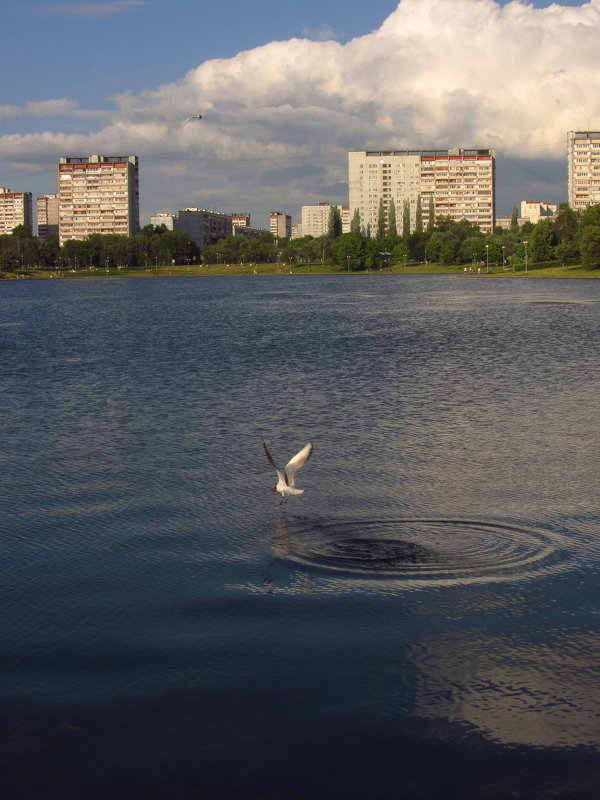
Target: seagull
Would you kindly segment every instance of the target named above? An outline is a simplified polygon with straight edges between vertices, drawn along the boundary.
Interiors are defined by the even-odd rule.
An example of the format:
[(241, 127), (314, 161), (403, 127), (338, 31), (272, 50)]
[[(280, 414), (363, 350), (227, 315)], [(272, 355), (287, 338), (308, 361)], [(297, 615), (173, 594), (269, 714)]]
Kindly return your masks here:
[(203, 114), (195, 114), (197, 115), (193, 115), (184, 120), (184, 122), (186, 122), (195, 119), (201, 120), (203, 118)]
[(287, 503), (291, 495), (298, 495), (302, 494), (304, 490), (296, 489), (294, 479), (296, 471), (305, 465), (312, 453), (314, 446), (310, 443), (301, 449), (286, 465), (283, 471), (277, 466), (269, 449), (264, 440), (261, 441), (268, 459), (271, 464), (276, 471), (278, 478), (278, 482), (273, 491), (278, 492), (281, 496), (280, 505)]

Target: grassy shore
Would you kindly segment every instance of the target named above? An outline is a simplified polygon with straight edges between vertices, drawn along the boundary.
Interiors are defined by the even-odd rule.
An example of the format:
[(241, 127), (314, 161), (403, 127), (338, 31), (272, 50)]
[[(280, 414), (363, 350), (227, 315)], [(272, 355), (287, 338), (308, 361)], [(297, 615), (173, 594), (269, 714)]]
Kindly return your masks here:
[[(6, 279), (28, 278), (41, 279), (58, 278), (69, 279), (73, 278), (102, 279), (109, 277), (122, 277), (209, 276), (271, 275), (276, 274), (348, 274), (348, 272), (332, 265), (318, 263), (294, 265), (280, 265), (269, 263), (252, 266), (248, 265), (190, 265), (160, 266), (155, 268), (115, 269), (99, 269), (93, 272), (86, 270), (62, 270), (58, 271), (34, 270), (23, 273), (6, 275)], [(395, 264), (384, 270), (372, 270), (369, 274), (452, 274), (462, 276), (488, 278), (496, 277), (511, 278), (600, 278), (600, 269), (594, 270), (586, 269), (580, 266), (559, 266), (541, 269), (530, 268), (526, 274), (523, 268), (515, 272), (503, 271), (501, 267), (494, 267), (490, 273), (483, 271), (479, 274), (471, 272), (465, 273), (463, 267), (441, 265), (429, 263), (414, 265)], [(365, 271), (358, 271), (351, 274), (365, 274)]]

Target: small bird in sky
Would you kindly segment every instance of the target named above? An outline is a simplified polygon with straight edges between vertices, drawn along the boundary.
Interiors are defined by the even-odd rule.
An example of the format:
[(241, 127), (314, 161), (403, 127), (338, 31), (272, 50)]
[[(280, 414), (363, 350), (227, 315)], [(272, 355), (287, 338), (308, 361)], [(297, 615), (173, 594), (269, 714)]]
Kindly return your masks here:
[(203, 118), (203, 114), (195, 114), (197, 115), (193, 115), (184, 120), (184, 122), (186, 122), (195, 119), (201, 120)]
[(271, 453), (266, 443), (262, 440), (263, 446), (268, 459), (271, 464), (276, 471), (278, 478), (278, 482), (273, 491), (278, 492), (281, 496), (280, 505), (287, 503), (291, 495), (301, 495), (304, 490), (295, 488), (295, 475), (296, 471), (305, 465), (312, 453), (314, 446), (310, 443), (304, 447), (289, 461), (283, 470), (277, 466)]

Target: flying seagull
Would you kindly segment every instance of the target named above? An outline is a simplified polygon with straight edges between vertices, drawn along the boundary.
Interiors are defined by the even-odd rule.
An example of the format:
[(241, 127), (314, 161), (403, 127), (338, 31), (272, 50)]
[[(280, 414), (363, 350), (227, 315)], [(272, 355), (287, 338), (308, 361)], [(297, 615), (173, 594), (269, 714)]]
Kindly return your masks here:
[(283, 471), (277, 466), (267, 445), (263, 440), (262, 442), (265, 452), (270, 463), (276, 471), (278, 478), (277, 486), (273, 487), (273, 491), (277, 492), (282, 496), (279, 505), (287, 503), (291, 495), (301, 495), (304, 490), (295, 488), (295, 475), (296, 471), (306, 464), (312, 453), (314, 446), (310, 443), (301, 449), (286, 465)]
[(184, 122), (186, 122), (195, 119), (201, 120), (203, 118), (203, 114), (195, 114), (197, 115), (193, 115), (184, 120)]

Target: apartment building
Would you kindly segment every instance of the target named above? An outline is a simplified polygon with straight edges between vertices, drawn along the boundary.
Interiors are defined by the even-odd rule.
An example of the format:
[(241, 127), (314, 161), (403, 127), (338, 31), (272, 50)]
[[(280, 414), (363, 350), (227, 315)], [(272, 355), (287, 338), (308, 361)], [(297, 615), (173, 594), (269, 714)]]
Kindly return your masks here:
[(279, 211), (272, 211), (269, 216), (271, 234), (276, 238), (291, 238), (291, 233), (292, 223), (291, 216)]
[(91, 155), (87, 157), (62, 157), (59, 162), (58, 174), (59, 194), (59, 237), (61, 245), (69, 239), (84, 239), (91, 234), (109, 234), (134, 235), (139, 229), (139, 182), (138, 157), (128, 155), (120, 156)]
[(160, 212), (150, 217), (150, 224), (154, 227), (159, 227), (164, 225), (168, 230), (173, 231), (174, 229), (174, 222), (176, 218), (176, 215), (169, 213), (164, 212)]
[(545, 202), (535, 201), (530, 201), (526, 200), (521, 202), (520, 217), (520, 224), (527, 222), (535, 224), (542, 219), (551, 219), (558, 213), (558, 205)]
[(59, 235), (59, 198), (57, 193), (43, 195), (36, 198), (37, 220), (37, 234), (39, 239), (44, 242), (48, 242), (52, 239), (58, 239)]
[(233, 213), (231, 215), (233, 228), (242, 227), (251, 227), (251, 217), (250, 213)]
[(591, 205), (600, 204), (600, 131), (569, 131), (568, 136), (568, 202), (572, 209), (581, 210)]
[(447, 216), (457, 221), (465, 219), (479, 226), (483, 233), (493, 232), (495, 212), (495, 151), (488, 149), (467, 149), (456, 148), (448, 150), (357, 151), (349, 152), (349, 217), (353, 217), (355, 210), (359, 209), (362, 228), (376, 232), (381, 199), (388, 215), (393, 200), (396, 212), (397, 230), (401, 233), (406, 202), (410, 211), (410, 230), (415, 231), (420, 204), (423, 227), (427, 227), (431, 206), (436, 217)]
[(0, 234), (11, 234), (13, 229), (21, 225), (27, 226), (32, 232), (32, 196), (30, 192), (13, 192), (8, 188), (0, 187)]
[(197, 208), (188, 208), (179, 211), (173, 222), (174, 230), (184, 232), (201, 248), (207, 245), (214, 244), (220, 240), (232, 234), (233, 226), (231, 215), (220, 212)]
[(350, 220), (349, 207), (340, 204), (332, 205), (326, 202), (321, 202), (316, 205), (304, 206), (301, 207), (301, 226), (302, 236), (310, 235), (316, 238), (327, 234), (328, 232), (331, 209), (336, 207), (339, 209), (342, 222), (342, 232), (346, 233), (350, 231)]

